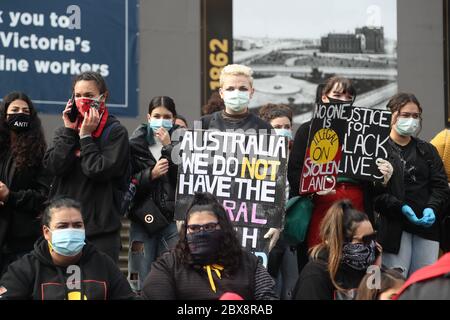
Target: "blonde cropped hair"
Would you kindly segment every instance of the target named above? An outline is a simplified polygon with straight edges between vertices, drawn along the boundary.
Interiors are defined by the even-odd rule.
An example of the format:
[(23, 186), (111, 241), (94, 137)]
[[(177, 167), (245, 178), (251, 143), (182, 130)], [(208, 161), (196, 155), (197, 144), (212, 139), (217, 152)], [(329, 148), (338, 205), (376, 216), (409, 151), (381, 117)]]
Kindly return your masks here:
[(244, 65), (234, 64), (230, 64), (232, 65), (228, 65), (222, 69), (220, 76), (220, 86), (222, 87), (223, 85), (224, 77), (227, 76), (233, 75), (234, 76), (242, 75), (248, 78), (252, 87), (253, 87), (253, 78), (252, 76), (253, 72), (251, 68)]

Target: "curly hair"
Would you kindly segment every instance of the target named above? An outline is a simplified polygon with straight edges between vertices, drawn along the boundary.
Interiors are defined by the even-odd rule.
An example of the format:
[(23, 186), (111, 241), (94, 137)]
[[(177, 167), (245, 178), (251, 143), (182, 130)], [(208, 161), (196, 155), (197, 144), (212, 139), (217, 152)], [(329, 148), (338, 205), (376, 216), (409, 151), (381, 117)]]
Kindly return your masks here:
[(260, 108), (259, 113), (259, 117), (264, 120), (270, 123), (270, 121), (277, 118), (286, 117), (290, 120), (291, 124), (292, 124), (293, 113), (291, 108), (289, 106), (282, 104), (275, 104), (269, 103), (265, 105)]
[(223, 240), (220, 246), (218, 254), (217, 263), (222, 265), (226, 274), (230, 275), (236, 272), (239, 268), (241, 261), (242, 250), (235, 231), (231, 222), (228, 217), (224, 208), (211, 193), (196, 193), (186, 215), (184, 226), (181, 230), (179, 242), (176, 246), (175, 251), (177, 258), (184, 264), (192, 265), (196, 268), (200, 268), (202, 266), (195, 266), (192, 261), (186, 237), (187, 229), (187, 224), (192, 213), (203, 211), (208, 211), (213, 213), (218, 219), (219, 224), (223, 233)]
[[(10, 150), (15, 162), (15, 164), (18, 171), (27, 168), (34, 167), (38, 167), (41, 163), (47, 147), (41, 123), (36, 110), (30, 98), (24, 92), (11, 92), (4, 97), (0, 109), (0, 144), (2, 147), (0, 150), (0, 159), (3, 159), (8, 153)], [(26, 102), (30, 111), (30, 126), (28, 130), (16, 135), (11, 135), (11, 131), (6, 120), (8, 107), (14, 100), (22, 100)]]
[(215, 91), (211, 94), (211, 95), (206, 104), (201, 107), (201, 114), (202, 116), (211, 114), (215, 112), (220, 111), (225, 109), (225, 105), (224, 102), (220, 96), (219, 92)]

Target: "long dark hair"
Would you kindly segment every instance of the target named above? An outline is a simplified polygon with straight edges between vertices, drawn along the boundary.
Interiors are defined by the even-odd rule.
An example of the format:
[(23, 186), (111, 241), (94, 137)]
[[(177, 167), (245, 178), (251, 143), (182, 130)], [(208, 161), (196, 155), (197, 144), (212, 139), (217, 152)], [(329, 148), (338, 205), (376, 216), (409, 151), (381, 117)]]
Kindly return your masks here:
[(343, 290), (336, 282), (336, 275), (340, 266), (342, 258), (342, 253), (343, 245), (348, 242), (351, 242), (354, 234), (359, 224), (364, 221), (369, 221), (368, 216), (364, 213), (354, 209), (350, 200), (344, 199), (344, 200), (335, 202), (328, 210), (320, 225), (320, 233), (321, 243), (312, 248), (311, 253), (312, 259), (317, 259), (319, 255), (323, 250), (328, 251), (328, 268), (333, 285), (339, 290)]
[(238, 240), (236, 233), (230, 220), (224, 208), (211, 193), (196, 193), (192, 202), (187, 212), (184, 225), (180, 233), (180, 238), (175, 250), (177, 256), (183, 264), (192, 264), (192, 260), (186, 238), (187, 228), (187, 223), (191, 214), (200, 211), (208, 211), (214, 214), (218, 219), (219, 224), (223, 233), (223, 240), (219, 249), (217, 263), (224, 266), (224, 272), (227, 274), (232, 274), (236, 272), (240, 266), (242, 249)]
[[(15, 161), (15, 165), (18, 171), (28, 167), (38, 167), (41, 163), (47, 147), (41, 123), (36, 110), (30, 98), (24, 92), (11, 92), (3, 98), (3, 101), (0, 107), (0, 147), (0, 159), (4, 157), (7, 153), (10, 150)], [(22, 100), (26, 102), (30, 111), (30, 125), (28, 130), (16, 135), (11, 138), (11, 131), (8, 126), (6, 120), (8, 107), (14, 100)]]

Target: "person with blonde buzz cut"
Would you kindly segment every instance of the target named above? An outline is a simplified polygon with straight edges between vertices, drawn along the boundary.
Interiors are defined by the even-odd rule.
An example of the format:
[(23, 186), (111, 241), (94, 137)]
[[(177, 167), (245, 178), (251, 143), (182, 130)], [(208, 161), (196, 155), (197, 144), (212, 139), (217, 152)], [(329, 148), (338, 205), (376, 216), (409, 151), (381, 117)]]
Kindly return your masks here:
[[(264, 133), (269, 134), (272, 132), (273, 128), (270, 124), (249, 111), (249, 105), (255, 91), (253, 84), (252, 69), (246, 66), (237, 64), (232, 64), (224, 67), (221, 72), (219, 82), (220, 84), (219, 93), (225, 104), (225, 109), (201, 117), (202, 129), (207, 130), (216, 130), (223, 131), (238, 130), (242, 132)], [(280, 234), (280, 229), (276, 228), (270, 228), (263, 238), (270, 239), (269, 251), (275, 246)]]
[(268, 134), (273, 129), (271, 125), (250, 112), (248, 107), (255, 91), (253, 86), (252, 69), (243, 65), (234, 64), (226, 66), (222, 69), (219, 82), (220, 86), (219, 93), (225, 104), (225, 109), (202, 117), (202, 129), (216, 129), (222, 131), (229, 129), (241, 129), (245, 131), (250, 129), (255, 130), (266, 129)]

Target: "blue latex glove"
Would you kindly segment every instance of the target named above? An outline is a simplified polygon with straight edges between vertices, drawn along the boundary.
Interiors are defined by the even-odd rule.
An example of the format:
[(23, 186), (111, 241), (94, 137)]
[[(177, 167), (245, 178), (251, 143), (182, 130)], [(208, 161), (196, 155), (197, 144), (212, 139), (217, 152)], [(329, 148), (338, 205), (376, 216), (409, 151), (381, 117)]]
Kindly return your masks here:
[(423, 216), (420, 220), (421, 225), (425, 227), (429, 227), (433, 225), (436, 219), (435, 214), (433, 209), (429, 208), (425, 208), (423, 211)]
[(423, 225), (423, 222), (417, 218), (417, 217), (415, 213), (411, 207), (407, 205), (403, 205), (401, 209), (403, 214), (404, 214), (411, 223), (418, 225)]

